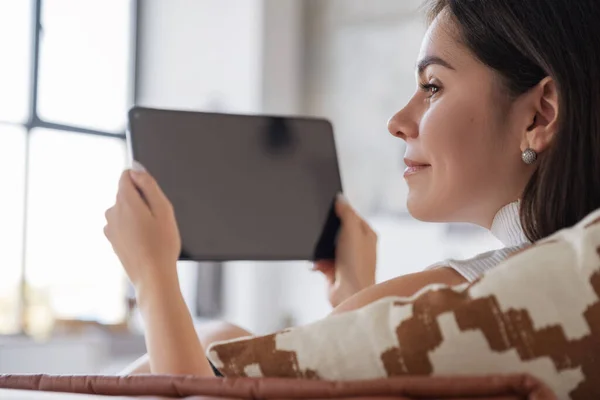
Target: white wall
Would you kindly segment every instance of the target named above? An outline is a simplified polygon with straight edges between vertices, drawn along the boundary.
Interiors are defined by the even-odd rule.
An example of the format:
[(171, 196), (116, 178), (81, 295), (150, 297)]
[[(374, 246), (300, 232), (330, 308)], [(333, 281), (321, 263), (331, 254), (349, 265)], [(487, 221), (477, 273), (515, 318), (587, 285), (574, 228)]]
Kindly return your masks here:
[(421, 1), (399, 1), (377, 0), (368, 2), (357, 0), (332, 0), (326, 1), (308, 0), (307, 58), (305, 74), (306, 89), (304, 105), (308, 113), (328, 116), (335, 125), (345, 192), (360, 211), (369, 212), (384, 209), (388, 211), (405, 211), (406, 186), (402, 178), (404, 143), (387, 132), (387, 121), (396, 112), (403, 107), (416, 89), (415, 64), (426, 25), (418, 7)]
[(138, 99), (139, 105), (186, 109), (224, 109), (242, 112), (255, 112), (260, 110), (261, 82), (258, 78), (261, 66), (259, 55), (261, 51), (262, 0), (228, 0), (224, 1), (206, 0), (142, 0), (140, 4), (140, 25)]
[(139, 51), (140, 72), (138, 94), (138, 104), (146, 106), (200, 110), (220, 110), (245, 113), (261, 112), (284, 114), (298, 112), (300, 101), (301, 49), (303, 41), (302, 32), (302, 1), (293, 0), (142, 0), (140, 10), (141, 41)]

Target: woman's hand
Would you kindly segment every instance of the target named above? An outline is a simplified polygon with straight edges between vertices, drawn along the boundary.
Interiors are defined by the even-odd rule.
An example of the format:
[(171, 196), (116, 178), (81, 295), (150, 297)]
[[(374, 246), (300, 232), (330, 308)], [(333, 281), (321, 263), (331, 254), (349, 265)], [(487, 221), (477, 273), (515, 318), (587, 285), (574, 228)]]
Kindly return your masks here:
[(126, 171), (122, 174), (119, 184), (119, 188), (115, 205), (106, 212), (107, 224), (104, 231), (114, 250), (136, 290), (144, 284), (152, 284), (163, 281), (172, 283), (177, 281), (176, 263), (181, 249), (181, 241), (176, 222), (173, 207), (152, 176), (141, 167)]
[(328, 283), (328, 295), (330, 303), (334, 308), (344, 301), (366, 288), (375, 284), (377, 241), (377, 236), (368, 223), (361, 218), (341, 194), (336, 201), (336, 212), (341, 221), (341, 230), (338, 240), (335, 261), (319, 261), (315, 263), (314, 270), (319, 271), (325, 275)]

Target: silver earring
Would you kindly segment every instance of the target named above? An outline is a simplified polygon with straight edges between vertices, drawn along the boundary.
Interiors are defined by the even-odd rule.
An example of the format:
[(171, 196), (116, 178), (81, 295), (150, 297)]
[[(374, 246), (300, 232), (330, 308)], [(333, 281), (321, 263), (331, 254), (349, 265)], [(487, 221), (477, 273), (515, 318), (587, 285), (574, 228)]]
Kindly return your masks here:
[(538, 155), (533, 149), (529, 148), (527, 148), (522, 154), (522, 160), (528, 165), (533, 165), (537, 160)]

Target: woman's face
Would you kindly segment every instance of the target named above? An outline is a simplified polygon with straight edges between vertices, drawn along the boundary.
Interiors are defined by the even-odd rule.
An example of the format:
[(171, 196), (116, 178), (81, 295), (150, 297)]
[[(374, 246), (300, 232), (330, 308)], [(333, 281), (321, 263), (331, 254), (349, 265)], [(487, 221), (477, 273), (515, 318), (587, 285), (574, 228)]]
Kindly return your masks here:
[(417, 76), (419, 87), (407, 105), (389, 120), (389, 132), (406, 141), (405, 162), (408, 166), (405, 176), (409, 189), (408, 210), (418, 220), (437, 222), (469, 222), (489, 227), (497, 211), (505, 205), (518, 199), (531, 174), (521, 159), (522, 125), (522, 113), (517, 117), (518, 100), (512, 101), (505, 95), (496, 73), (476, 59), (457, 39), (456, 29), (447, 13), (442, 13), (431, 25), (423, 41), (418, 61)]

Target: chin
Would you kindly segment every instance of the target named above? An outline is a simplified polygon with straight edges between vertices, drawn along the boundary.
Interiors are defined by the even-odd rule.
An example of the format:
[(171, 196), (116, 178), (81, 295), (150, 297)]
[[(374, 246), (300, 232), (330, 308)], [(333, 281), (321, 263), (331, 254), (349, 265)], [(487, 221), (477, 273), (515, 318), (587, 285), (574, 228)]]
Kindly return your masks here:
[(407, 209), (410, 215), (417, 220), (424, 222), (444, 222), (443, 216), (439, 214), (439, 210), (442, 209), (441, 204), (433, 204), (426, 199), (421, 196), (417, 196), (409, 193), (407, 201)]
[(429, 222), (427, 212), (427, 207), (424, 207), (422, 202), (415, 198), (415, 196), (409, 193), (407, 200), (406, 206), (408, 211), (411, 216), (417, 220), (425, 222)]

